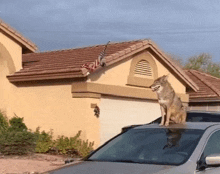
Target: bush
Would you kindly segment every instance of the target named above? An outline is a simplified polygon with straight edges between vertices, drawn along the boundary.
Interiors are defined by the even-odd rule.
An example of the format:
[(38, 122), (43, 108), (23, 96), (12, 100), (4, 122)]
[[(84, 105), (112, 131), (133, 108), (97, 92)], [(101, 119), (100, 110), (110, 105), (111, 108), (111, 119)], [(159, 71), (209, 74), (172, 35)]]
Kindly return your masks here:
[(9, 155), (22, 155), (34, 152), (36, 139), (33, 133), (26, 131), (19, 132), (13, 131), (5, 131), (0, 134), (0, 151), (2, 154)]
[(78, 145), (78, 150), (80, 153), (82, 157), (84, 157), (88, 155), (91, 151), (93, 151), (94, 142), (88, 142), (88, 140), (85, 141), (83, 140), (80, 145), (79, 147)]
[[(7, 155), (12, 155), (10, 154), (17, 155), (22, 155), (34, 152), (35, 147), (36, 143), (36, 136), (32, 133), (29, 131), (28, 131), (26, 126), (23, 122), (23, 118), (20, 118), (16, 116), (9, 120), (9, 122), (8, 124), (7, 117), (0, 113), (0, 129), (1, 127), (0, 136), (0, 153)], [(10, 127), (9, 125), (10, 122)]]
[(45, 153), (49, 151), (54, 145), (54, 142), (52, 138), (53, 138), (53, 133), (51, 129), (51, 131), (47, 133), (44, 131), (40, 132), (40, 127), (38, 127), (35, 132), (35, 135), (37, 139), (36, 144), (35, 152), (41, 153)]
[(63, 136), (59, 136), (56, 141), (56, 146), (61, 153), (66, 154), (68, 151), (70, 154), (70, 150), (77, 150), (77, 148), (80, 144), (80, 139), (79, 139), (81, 132), (82, 131), (78, 131), (78, 133), (73, 137), (68, 138), (68, 137)]
[(83, 157), (89, 154), (93, 149), (94, 142), (91, 143), (91, 141), (89, 144), (88, 140), (86, 141), (80, 139), (81, 131), (77, 131), (79, 132), (73, 137), (67, 138), (69, 137), (62, 136), (58, 137), (58, 139), (56, 141), (56, 147), (59, 151), (60, 153), (65, 154), (75, 155)]
[(23, 122), (23, 118), (21, 118), (16, 115), (8, 121), (7, 117), (0, 111), (0, 153), (8, 155), (12, 154), (15, 155), (22, 155), (27, 154), (33, 152), (42, 153), (46, 153), (65, 154), (73, 156), (79, 156), (83, 157), (89, 154), (93, 149), (94, 142), (90, 142), (86, 141), (80, 139), (81, 131), (80, 131), (73, 137), (68, 138), (64, 136), (60, 136), (55, 140), (53, 140), (53, 133), (51, 129), (48, 133), (44, 131), (40, 132), (40, 127), (38, 127), (34, 133), (28, 130), (26, 125)]
[(16, 115), (14, 117), (9, 120), (10, 125), (9, 130), (12, 131), (27, 131), (27, 127), (23, 122), (23, 118), (21, 118)]
[(9, 126), (7, 117), (5, 115), (1, 110), (0, 113), (0, 132), (7, 130)]
[(93, 143), (86, 141), (84, 141), (80, 139), (81, 131), (80, 131), (73, 137), (67, 138), (69, 137), (63, 136), (57, 136), (59, 137), (55, 140), (53, 140), (52, 133), (52, 131), (47, 133), (44, 131), (40, 132), (38, 127), (35, 133), (38, 137), (35, 152), (42, 153), (48, 153), (63, 154), (73, 156), (79, 156), (83, 157), (89, 154), (89, 152), (93, 150), (94, 141)]

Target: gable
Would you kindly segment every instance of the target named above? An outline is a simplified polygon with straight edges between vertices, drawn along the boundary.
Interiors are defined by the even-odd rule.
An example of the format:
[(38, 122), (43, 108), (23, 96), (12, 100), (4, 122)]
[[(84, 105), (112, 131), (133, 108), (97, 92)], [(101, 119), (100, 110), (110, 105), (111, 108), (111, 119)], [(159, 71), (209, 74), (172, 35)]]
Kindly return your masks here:
[(149, 86), (152, 85), (153, 81), (159, 77), (163, 75), (168, 75), (169, 73), (169, 80), (173, 87), (176, 92), (179, 93), (185, 94), (186, 90), (186, 86), (177, 77), (163, 64), (158, 60), (158, 58), (151, 54), (149, 50), (147, 49), (128, 57), (128, 58), (121, 61), (117, 63), (102, 69), (101, 69), (95, 73), (91, 73), (88, 77), (87, 83), (88, 82), (92, 82), (102, 84), (120, 86), (126, 87), (126, 86), (142, 88), (149, 89)]

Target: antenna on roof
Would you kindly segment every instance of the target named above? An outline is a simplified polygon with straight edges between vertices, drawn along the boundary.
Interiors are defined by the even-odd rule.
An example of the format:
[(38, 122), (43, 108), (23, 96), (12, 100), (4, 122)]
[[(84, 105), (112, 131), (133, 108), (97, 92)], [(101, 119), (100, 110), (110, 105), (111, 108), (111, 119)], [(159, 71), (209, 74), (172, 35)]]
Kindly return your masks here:
[(108, 45), (110, 42), (109, 40), (107, 43), (108, 44), (106, 44), (104, 49), (100, 54), (98, 58), (98, 61), (103, 68), (106, 64), (106, 59), (103, 57), (105, 57), (105, 53)]

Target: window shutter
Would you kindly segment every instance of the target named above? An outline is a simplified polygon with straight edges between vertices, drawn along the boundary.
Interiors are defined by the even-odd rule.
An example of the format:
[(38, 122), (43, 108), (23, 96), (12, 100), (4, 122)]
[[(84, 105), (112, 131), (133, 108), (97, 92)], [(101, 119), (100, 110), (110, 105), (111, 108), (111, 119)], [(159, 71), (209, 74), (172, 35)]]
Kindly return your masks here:
[(153, 75), (152, 69), (148, 61), (144, 60), (140, 60), (142, 61), (139, 61), (136, 65), (134, 74), (137, 75), (145, 76), (150, 77), (154, 76)]

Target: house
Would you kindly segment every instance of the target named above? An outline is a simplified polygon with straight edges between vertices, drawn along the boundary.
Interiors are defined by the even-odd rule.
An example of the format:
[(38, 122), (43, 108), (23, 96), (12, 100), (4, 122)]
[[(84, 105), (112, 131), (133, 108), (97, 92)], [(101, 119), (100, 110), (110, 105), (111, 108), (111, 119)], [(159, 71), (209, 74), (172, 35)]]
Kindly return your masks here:
[(95, 142), (96, 147), (121, 131), (121, 127), (133, 124), (141, 124), (150, 122), (160, 116), (160, 108), (158, 103), (156, 94), (152, 92), (149, 87), (155, 79), (165, 74), (169, 74), (169, 80), (177, 94), (180, 96), (185, 105), (188, 105), (189, 100), (189, 96), (185, 91), (198, 91), (199, 89), (196, 83), (188, 77), (182, 69), (177, 66), (159, 49), (157, 45), (150, 40), (138, 40), (108, 44), (105, 54), (106, 65), (103, 67), (99, 65), (98, 58), (100, 54), (105, 48), (105, 44), (72, 49), (44, 52), (36, 52), (37, 48), (32, 42), (27, 40), (8, 25), (1, 21), (0, 26), (0, 70), (1, 74), (0, 79), (1, 84), (0, 89), (0, 109), (5, 111), (10, 118), (16, 113), (19, 117), (24, 117), (24, 121), (28, 127), (34, 130), (39, 126), (44, 130), (48, 131), (53, 128), (54, 135), (74, 136), (80, 129), (82, 132), (81, 138), (88, 139)]
[(195, 70), (185, 70), (186, 74), (196, 83), (199, 88), (199, 89), (197, 92), (188, 90), (189, 98), (189, 110), (211, 111), (220, 111), (220, 78), (215, 77), (210, 75), (206, 73)]

